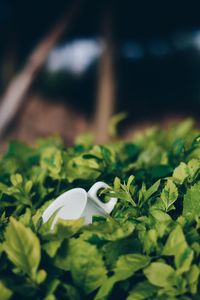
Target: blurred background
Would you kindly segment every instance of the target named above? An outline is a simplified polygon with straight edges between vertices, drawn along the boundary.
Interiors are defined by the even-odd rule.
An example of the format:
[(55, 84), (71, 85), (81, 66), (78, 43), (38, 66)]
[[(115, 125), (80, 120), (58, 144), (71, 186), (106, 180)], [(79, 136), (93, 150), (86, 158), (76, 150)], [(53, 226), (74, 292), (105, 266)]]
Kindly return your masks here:
[(128, 112), (128, 116), (121, 129), (122, 136), (127, 137), (132, 131), (155, 124), (165, 126), (171, 122), (187, 117), (192, 116), (198, 120), (200, 109), (200, 5), (199, 1), (174, 1), (94, 0), (59, 0), (55, 1), (23, 0), (0, 0), (0, 127), (1, 149), (3, 149), (9, 140), (17, 138), (29, 143), (33, 143), (35, 139), (55, 134), (60, 134), (67, 145), (71, 145), (77, 135), (91, 130), (95, 131), (96, 142), (105, 142), (109, 140), (107, 129), (109, 119), (113, 114), (123, 111)]

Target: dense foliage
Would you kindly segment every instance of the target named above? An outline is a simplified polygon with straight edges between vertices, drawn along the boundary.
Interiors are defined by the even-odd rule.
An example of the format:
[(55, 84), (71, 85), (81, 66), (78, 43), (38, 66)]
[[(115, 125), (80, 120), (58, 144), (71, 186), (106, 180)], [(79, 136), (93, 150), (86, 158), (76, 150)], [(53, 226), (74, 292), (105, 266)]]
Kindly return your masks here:
[[(78, 139), (74, 147), (66, 149), (58, 138), (39, 141), (34, 149), (18, 142), (11, 143), (7, 152), (1, 159), (0, 168), (0, 300), (14, 299), (19, 300), (28, 299), (41, 300), (68, 299), (73, 300), (91, 299), (100, 300), (107, 299), (148, 300), (199, 299), (200, 291), (199, 275), (200, 271), (200, 137), (191, 120), (187, 120), (166, 132), (155, 128), (138, 134), (130, 142), (116, 141), (107, 145), (93, 145), (88, 137)], [(41, 215), (44, 210), (59, 194), (73, 187), (81, 187), (88, 189), (96, 180), (104, 180), (111, 187), (100, 192), (103, 202), (113, 195), (118, 197), (117, 205), (109, 218), (95, 217), (91, 225), (85, 226), (83, 219), (72, 221), (59, 220), (52, 233), (50, 229), (52, 218), (44, 225), (41, 221)]]

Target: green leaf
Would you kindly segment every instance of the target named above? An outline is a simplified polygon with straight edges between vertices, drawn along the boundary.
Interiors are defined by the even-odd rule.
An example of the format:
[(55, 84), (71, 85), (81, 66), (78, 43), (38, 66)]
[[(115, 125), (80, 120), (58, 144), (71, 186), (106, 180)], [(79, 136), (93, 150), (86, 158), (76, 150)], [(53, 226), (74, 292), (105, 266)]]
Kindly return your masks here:
[(25, 185), (24, 189), (27, 194), (30, 193), (31, 190), (33, 185), (32, 180), (31, 182), (30, 180), (26, 182)]
[[(152, 171), (153, 167), (156, 167), (160, 165), (166, 165), (168, 162), (167, 153), (159, 146), (152, 143), (143, 151), (140, 154), (137, 161), (137, 167), (141, 168), (145, 168), (151, 172)], [(158, 174), (159, 172), (157, 171), (156, 173)], [(154, 173), (154, 178), (156, 177)], [(161, 171), (163, 171), (162, 169)]]
[(127, 189), (129, 192), (130, 188), (130, 187), (135, 177), (132, 175), (128, 178), (127, 185)]
[(30, 228), (26, 228), (23, 224), (18, 222), (18, 221), (11, 217), (9, 225), (6, 229), (5, 236), (4, 249), (10, 261), (18, 268), (29, 276), (34, 280), (35, 279), (40, 260), (41, 253), (40, 252), (40, 243), (36, 235), (32, 232)]
[(114, 189), (117, 191), (119, 191), (121, 186), (121, 182), (120, 178), (116, 177), (115, 176), (114, 185)]
[(173, 256), (171, 255), (176, 255), (177, 252), (183, 252), (181, 251), (187, 249), (188, 246), (186, 241), (185, 238), (184, 234), (180, 225), (177, 225), (171, 232), (167, 240), (162, 253), (164, 255)]
[(189, 215), (193, 216), (191, 217), (200, 216), (200, 203), (199, 199), (200, 191), (200, 182), (198, 183), (197, 183), (187, 190), (186, 194), (184, 195), (183, 206), (183, 215)]
[[(57, 252), (61, 246), (63, 241), (63, 240), (68, 239), (74, 235), (80, 230), (84, 223), (84, 218), (79, 218), (81, 219), (73, 220), (67, 220), (59, 219), (55, 225), (54, 229), (52, 232), (51, 227), (52, 220), (50, 220), (41, 227), (40, 232), (41, 233), (43, 238), (46, 242), (42, 245), (42, 247), (47, 254), (51, 257), (55, 257)], [(57, 256), (55, 260), (58, 267), (62, 266), (63, 265), (65, 270), (65, 264), (63, 261), (63, 257), (61, 257)]]
[(97, 179), (100, 175), (100, 166), (98, 162), (94, 158), (88, 159), (84, 158), (83, 155), (80, 155), (80, 156), (72, 158), (73, 159), (67, 160), (65, 168), (66, 168), (66, 179), (70, 182), (72, 182), (76, 180), (84, 180), (93, 181)]
[(60, 173), (63, 161), (61, 151), (58, 149), (52, 146), (50, 146), (46, 148), (42, 151), (40, 163), (42, 169), (47, 170), (52, 178), (57, 179), (59, 179), (59, 173)]
[(117, 279), (118, 280), (124, 280), (130, 277), (137, 271), (147, 266), (150, 262), (150, 257), (140, 254), (129, 254), (121, 256), (120, 256), (118, 260), (117, 261), (115, 269), (114, 267), (115, 276)]
[(30, 226), (31, 220), (31, 210), (28, 208), (27, 208), (24, 214), (20, 216), (19, 221), (21, 223), (25, 226)]
[(11, 178), (10, 179), (13, 185), (13, 186), (17, 186), (22, 184), (23, 180), (22, 175), (18, 173), (14, 174), (16, 175), (11, 175)]
[(132, 253), (134, 250), (135, 254), (137, 252), (139, 253), (141, 250), (141, 245), (136, 238), (135, 238), (131, 236), (131, 237), (121, 239), (116, 241), (111, 242), (107, 242), (104, 246), (103, 244), (102, 250), (103, 254), (105, 257), (106, 264), (112, 268), (113, 269), (119, 256)]
[(85, 221), (84, 218), (80, 218), (76, 220), (68, 220), (58, 219), (58, 220), (55, 225), (53, 230), (51, 229), (51, 225), (53, 220), (55, 216), (52, 216), (52, 218), (50, 218), (48, 222), (44, 223), (40, 229), (40, 232), (43, 237), (43, 239), (48, 240), (61, 240), (66, 239), (72, 236), (78, 232), (84, 224)]
[[(153, 206), (150, 210), (150, 212), (153, 218), (154, 225), (157, 235), (158, 238), (162, 238), (164, 236), (169, 233), (171, 226), (172, 220), (170, 216), (166, 213), (160, 210), (156, 209), (154, 209)], [(158, 243), (157, 246), (159, 246)]]
[(42, 249), (51, 257), (53, 258), (56, 254), (62, 243), (62, 240), (55, 240), (47, 242), (42, 245)]
[(178, 190), (176, 186), (173, 182), (172, 180), (168, 179), (166, 184), (161, 193), (161, 199), (164, 205), (166, 211), (169, 211), (172, 207), (173, 203), (177, 200), (178, 196)]
[(175, 256), (175, 264), (179, 274), (189, 271), (194, 257), (194, 253), (189, 247), (179, 253), (178, 255), (178, 252)]
[(12, 296), (13, 292), (4, 285), (2, 281), (0, 281), (0, 299), (3, 300), (9, 300)]
[[(143, 281), (136, 284), (136, 285), (130, 292), (128, 297), (127, 300), (144, 300), (151, 299), (155, 294), (157, 290), (158, 289), (147, 281)], [(155, 300), (155, 297), (154, 298)]]
[(130, 222), (126, 222), (123, 224), (121, 224), (117, 222), (111, 218), (108, 218), (106, 222), (102, 223), (94, 223), (86, 227), (82, 236), (83, 239), (88, 239), (94, 236), (98, 237), (100, 239), (110, 241), (116, 241), (129, 236), (134, 232), (135, 226), (134, 224)]
[(67, 300), (81, 300), (80, 296), (77, 290), (74, 286), (67, 284), (63, 283), (65, 284), (62, 284), (62, 288), (63, 287), (65, 291), (64, 296), (65, 298), (67, 295)]
[(161, 262), (155, 262), (153, 263), (145, 269), (144, 268), (144, 273), (147, 278), (151, 284), (152, 284), (159, 287), (170, 287), (174, 285), (175, 283), (175, 278), (176, 274), (174, 269), (169, 265), (165, 263)]
[(193, 182), (196, 178), (199, 172), (200, 168), (200, 160), (198, 159), (193, 159), (189, 161), (188, 164), (188, 175), (189, 173), (188, 180), (189, 182)]
[(188, 166), (183, 162), (181, 162), (179, 166), (174, 169), (173, 176), (174, 181), (179, 184), (182, 184), (188, 176)]
[(71, 237), (72, 236), (78, 232), (82, 227), (85, 223), (85, 222), (84, 218), (80, 218), (76, 220), (68, 220), (58, 219), (57, 223), (55, 225), (53, 233), (58, 239), (62, 239)]
[(190, 291), (192, 294), (196, 294), (197, 292), (198, 285), (198, 281), (200, 273), (200, 268), (196, 265), (192, 265), (188, 273), (186, 274), (187, 280), (189, 287)]
[(162, 255), (173, 256), (175, 256), (175, 263), (176, 267), (178, 270), (179, 274), (185, 272), (189, 270), (193, 259), (193, 254), (194, 256), (192, 249), (190, 249), (186, 241), (184, 234), (180, 225), (177, 225), (175, 229), (171, 232), (164, 247)]
[(129, 254), (121, 256), (120, 256), (113, 271), (114, 271), (114, 275), (106, 280), (106, 281), (99, 290), (95, 298), (95, 300), (100, 300), (107, 299), (108, 296), (111, 292), (115, 283), (119, 281), (125, 280), (132, 276), (137, 271), (147, 266), (150, 262), (150, 258), (147, 256), (139, 254)]
[(98, 291), (98, 292), (95, 297), (95, 300), (107, 300), (112, 290), (114, 285), (117, 281), (116, 277), (114, 276), (111, 277), (106, 279), (106, 280), (103, 284)]
[(113, 197), (115, 197), (124, 201), (130, 202), (134, 208), (136, 205), (136, 204), (132, 196), (131, 187), (131, 185), (135, 177), (132, 175), (128, 177), (127, 183), (125, 182), (122, 184), (120, 180), (121, 179), (115, 178), (114, 183), (114, 189), (110, 188), (106, 189), (111, 192), (109, 193), (108, 191), (108, 196)]
[(145, 202), (155, 193), (156, 193), (160, 185), (160, 180), (157, 181), (145, 192), (144, 197), (144, 202)]
[(188, 164), (183, 163), (185, 162), (181, 162), (179, 166), (176, 168), (175, 169), (173, 173), (173, 178), (176, 183), (181, 184), (187, 179), (187, 180), (189, 183), (193, 182), (196, 178), (200, 169), (200, 160), (198, 159), (191, 159), (188, 163)]
[(111, 118), (111, 119), (109, 123), (108, 130), (110, 136), (112, 137), (116, 137), (118, 133), (117, 130), (117, 125), (122, 121), (127, 118), (127, 114), (123, 112), (120, 113), (115, 115)]
[(70, 269), (74, 283), (85, 293), (88, 294), (95, 290), (104, 283), (107, 279), (106, 273), (107, 273), (103, 260), (102, 256), (95, 246), (81, 240), (71, 239), (69, 243), (69, 253)]
[(38, 271), (36, 278), (36, 283), (39, 284), (43, 283), (45, 280), (47, 276), (47, 274), (45, 270), (42, 269)]
[(146, 187), (143, 183), (141, 190), (139, 192), (139, 198), (140, 206), (141, 206), (151, 198), (151, 196), (157, 192), (160, 185), (160, 180), (156, 181), (151, 187), (150, 185), (150, 188), (146, 190)]

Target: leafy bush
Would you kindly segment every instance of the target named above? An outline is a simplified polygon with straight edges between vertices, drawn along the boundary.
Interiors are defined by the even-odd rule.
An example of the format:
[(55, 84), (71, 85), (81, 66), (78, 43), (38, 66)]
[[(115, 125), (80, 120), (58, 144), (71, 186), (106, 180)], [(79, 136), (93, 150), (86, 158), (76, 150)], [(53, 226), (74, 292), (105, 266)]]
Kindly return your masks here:
[[(1, 158), (0, 173), (0, 299), (29, 299), (40, 300), (68, 299), (72, 300), (85, 299), (125, 299), (130, 300), (199, 299), (200, 289), (199, 282), (200, 262), (200, 137), (191, 120), (187, 120), (166, 132), (155, 128), (138, 134), (130, 142), (116, 141), (107, 145), (93, 145), (88, 138), (78, 140), (74, 147), (66, 149), (60, 140), (56, 138), (39, 141), (34, 149), (18, 142), (12, 142), (6, 154)], [(104, 201), (111, 196), (118, 196), (118, 202), (109, 218), (95, 217), (91, 225), (85, 226), (83, 219), (72, 221), (59, 220), (53, 232), (50, 230), (52, 219), (47, 224), (42, 224), (41, 219), (42, 212), (58, 195), (67, 190), (77, 186), (87, 189), (97, 180), (103, 180), (109, 184), (109, 188), (100, 192)]]

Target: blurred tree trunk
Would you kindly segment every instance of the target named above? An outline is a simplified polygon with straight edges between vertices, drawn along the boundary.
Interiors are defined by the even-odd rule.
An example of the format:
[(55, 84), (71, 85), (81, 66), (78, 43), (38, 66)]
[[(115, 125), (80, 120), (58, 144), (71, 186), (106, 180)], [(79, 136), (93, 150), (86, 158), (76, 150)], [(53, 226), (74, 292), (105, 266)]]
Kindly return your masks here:
[(80, 10), (81, 1), (77, 0), (73, 5), (71, 9), (65, 14), (63, 19), (56, 24), (56, 25), (49, 33), (39, 44), (32, 53), (29, 58), (25, 66), (20, 73), (15, 76), (9, 85), (2, 98), (0, 105), (0, 136), (2, 136), (5, 131), (12, 120), (15, 116), (19, 109), (29, 88), (33, 81), (37, 73), (44, 63), (46, 59), (49, 52), (57, 42), (63, 33), (70, 29), (71, 24), (74, 20), (74, 18)]
[(114, 112), (115, 108), (116, 85), (115, 70), (115, 51), (114, 47), (113, 24), (113, 18), (112, 9), (111, 5), (107, 5), (105, 13), (103, 20), (103, 36), (104, 48), (99, 64), (98, 76), (97, 91), (96, 107), (95, 118), (95, 135), (97, 143), (103, 143), (107, 142), (109, 138), (108, 131), (108, 124), (110, 119)]

